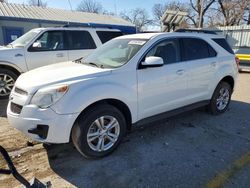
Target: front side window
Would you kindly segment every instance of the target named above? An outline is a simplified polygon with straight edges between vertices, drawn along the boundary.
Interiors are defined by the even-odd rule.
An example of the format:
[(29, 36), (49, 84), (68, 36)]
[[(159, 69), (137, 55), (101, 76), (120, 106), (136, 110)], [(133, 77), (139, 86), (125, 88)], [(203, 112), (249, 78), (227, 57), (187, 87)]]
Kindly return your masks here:
[(179, 40), (177, 39), (169, 39), (161, 42), (151, 49), (146, 56), (146, 57), (153, 56), (160, 57), (163, 59), (164, 63), (165, 64), (169, 64), (173, 63), (180, 62), (180, 57), (179, 44)]
[(208, 43), (203, 40), (194, 38), (184, 38), (183, 40), (182, 38), (183, 50), (183, 60), (187, 61), (191, 60), (195, 60), (200, 59), (212, 57), (216, 56), (216, 53)]
[(48, 32), (44, 32), (32, 45), (29, 49), (29, 51), (50, 51), (63, 50), (65, 49), (64, 36), (64, 32), (62, 31), (46, 31)]
[(88, 31), (69, 31), (69, 36), (68, 40), (69, 44), (69, 50), (73, 50), (88, 49), (95, 49), (96, 47), (96, 45), (92, 37)]
[(148, 40), (140, 39), (115, 39), (106, 43), (92, 53), (86, 58), (83, 61), (83, 63), (92, 64), (94, 64), (99, 67), (106, 68), (116, 68), (121, 66), (127, 63), (142, 47), (147, 41)]

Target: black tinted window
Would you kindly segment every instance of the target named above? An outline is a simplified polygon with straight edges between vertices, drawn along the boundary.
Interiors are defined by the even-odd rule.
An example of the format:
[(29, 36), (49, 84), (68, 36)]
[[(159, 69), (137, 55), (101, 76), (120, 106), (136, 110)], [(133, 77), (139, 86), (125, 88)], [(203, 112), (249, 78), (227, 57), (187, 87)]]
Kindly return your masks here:
[(231, 48), (225, 39), (221, 38), (216, 38), (218, 39), (213, 39), (213, 40), (227, 51), (232, 54), (234, 54), (233, 50)]
[(146, 57), (153, 56), (160, 57), (163, 59), (164, 63), (164, 64), (168, 64), (175, 63), (180, 61), (179, 41), (178, 39), (175, 39), (171, 40), (166, 40), (161, 42), (154, 47), (150, 50)]
[(98, 31), (96, 32), (100, 39), (102, 43), (104, 43), (112, 39), (123, 35), (121, 32), (107, 31)]
[(89, 49), (95, 49), (96, 47), (96, 45), (92, 37), (88, 31), (69, 31), (68, 44), (69, 42), (69, 50)]
[(193, 60), (207, 58), (216, 56), (216, 53), (212, 47), (206, 42), (204, 40), (192, 38), (184, 38), (183, 40), (182, 38), (183, 44), (183, 60)]

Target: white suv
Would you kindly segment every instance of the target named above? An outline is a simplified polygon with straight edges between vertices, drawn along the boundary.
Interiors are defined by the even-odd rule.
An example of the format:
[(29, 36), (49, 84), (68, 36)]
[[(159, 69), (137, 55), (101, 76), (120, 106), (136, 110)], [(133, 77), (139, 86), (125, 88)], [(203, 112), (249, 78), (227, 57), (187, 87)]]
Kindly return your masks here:
[(41, 28), (33, 29), (5, 47), (0, 48), (0, 98), (7, 98), (9, 95), (16, 79), (21, 73), (43, 66), (55, 63), (73, 60), (85, 56), (104, 43), (111, 39), (123, 35), (119, 30), (100, 28), (94, 28), (54, 27), (52, 28)]
[(218, 41), (226, 39), (216, 35), (206, 34), (180, 33), (173, 32), (174, 33), (140, 34), (119, 37), (108, 42), (96, 50), (85, 59), (80, 59), (74, 62), (67, 62), (43, 67), (23, 74), (19, 77), (11, 94), (7, 112), (10, 124), (35, 140), (50, 143), (66, 143), (72, 141), (81, 154), (88, 157), (102, 157), (112, 152), (118, 145), (128, 129), (134, 124), (144, 123), (175, 114), (181, 111), (206, 105), (212, 114), (220, 114), (227, 110), (235, 84), (238, 73), (238, 69), (235, 60), (235, 55), (230, 53), (219, 45)]

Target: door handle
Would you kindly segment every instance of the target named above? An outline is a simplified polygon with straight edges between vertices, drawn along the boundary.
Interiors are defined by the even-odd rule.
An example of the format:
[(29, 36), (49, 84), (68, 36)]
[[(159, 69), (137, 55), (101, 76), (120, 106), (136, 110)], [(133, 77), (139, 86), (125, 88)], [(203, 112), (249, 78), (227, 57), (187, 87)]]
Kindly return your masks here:
[(56, 57), (64, 57), (64, 54), (63, 53), (60, 53), (56, 54)]
[(175, 72), (177, 73), (175, 74), (179, 75), (183, 75), (185, 71), (183, 70), (179, 70)]
[(216, 62), (212, 62), (211, 65), (211, 66), (216, 67)]

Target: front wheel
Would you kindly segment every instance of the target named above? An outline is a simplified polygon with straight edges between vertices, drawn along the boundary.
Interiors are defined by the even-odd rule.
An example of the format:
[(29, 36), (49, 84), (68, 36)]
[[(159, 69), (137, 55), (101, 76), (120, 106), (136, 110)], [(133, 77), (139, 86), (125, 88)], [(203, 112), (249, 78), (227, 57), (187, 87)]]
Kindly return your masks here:
[(216, 115), (223, 113), (228, 109), (229, 104), (231, 100), (232, 90), (231, 86), (226, 82), (222, 82), (220, 83), (219, 83), (215, 90), (209, 105), (208, 106), (209, 111), (213, 114)]
[(77, 122), (73, 127), (72, 132), (72, 139), (73, 143), (79, 152), (84, 156), (88, 158), (98, 158), (103, 157), (113, 152), (120, 143), (122, 139), (126, 132), (126, 122), (124, 116), (118, 109), (113, 106), (106, 104), (101, 104), (103, 105), (98, 105), (91, 108), (86, 112), (81, 115), (80, 116)]
[(10, 94), (12, 89), (14, 86), (14, 84), (17, 78), (17, 75), (11, 71), (7, 69), (4, 69), (0, 68), (0, 99), (7, 99)]

